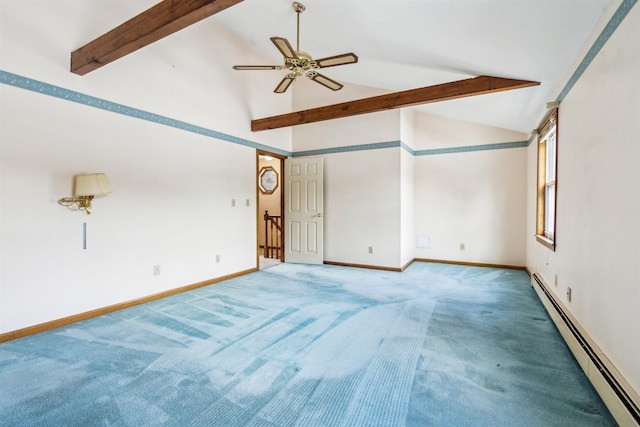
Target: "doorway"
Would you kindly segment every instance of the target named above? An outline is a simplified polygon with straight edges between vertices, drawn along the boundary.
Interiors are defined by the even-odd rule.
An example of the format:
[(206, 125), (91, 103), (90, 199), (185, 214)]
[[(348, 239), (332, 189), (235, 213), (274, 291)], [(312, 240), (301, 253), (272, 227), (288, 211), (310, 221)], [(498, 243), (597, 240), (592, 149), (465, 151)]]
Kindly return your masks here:
[(256, 188), (257, 196), (257, 263), (260, 270), (279, 264), (284, 262), (284, 190), (284, 162), (285, 156), (261, 150), (256, 150), (257, 180)]

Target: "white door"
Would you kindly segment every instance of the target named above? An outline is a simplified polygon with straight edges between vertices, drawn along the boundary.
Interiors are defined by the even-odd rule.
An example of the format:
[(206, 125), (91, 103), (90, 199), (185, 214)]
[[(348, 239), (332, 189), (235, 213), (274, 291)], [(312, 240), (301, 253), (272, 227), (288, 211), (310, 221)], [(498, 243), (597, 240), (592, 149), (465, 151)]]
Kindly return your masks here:
[(323, 264), (323, 158), (286, 158), (285, 163), (285, 235), (286, 239), (285, 246), (285, 262), (313, 264)]

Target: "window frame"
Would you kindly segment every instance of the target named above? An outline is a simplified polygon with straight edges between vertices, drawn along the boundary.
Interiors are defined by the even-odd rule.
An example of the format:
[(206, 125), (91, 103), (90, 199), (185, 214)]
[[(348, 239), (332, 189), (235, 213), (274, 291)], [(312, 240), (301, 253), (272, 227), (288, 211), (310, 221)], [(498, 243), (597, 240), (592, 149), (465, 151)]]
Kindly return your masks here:
[[(543, 245), (555, 252), (557, 237), (557, 201), (558, 143), (558, 109), (554, 107), (545, 117), (542, 121), (538, 129), (537, 168), (537, 201), (536, 224), (536, 240)], [(553, 193), (552, 198), (548, 196), (549, 192), (552, 187)], [(551, 224), (552, 232), (549, 231), (549, 224)], [(552, 136), (552, 140), (548, 142), (549, 136)], [(552, 171), (552, 175), (548, 172)]]

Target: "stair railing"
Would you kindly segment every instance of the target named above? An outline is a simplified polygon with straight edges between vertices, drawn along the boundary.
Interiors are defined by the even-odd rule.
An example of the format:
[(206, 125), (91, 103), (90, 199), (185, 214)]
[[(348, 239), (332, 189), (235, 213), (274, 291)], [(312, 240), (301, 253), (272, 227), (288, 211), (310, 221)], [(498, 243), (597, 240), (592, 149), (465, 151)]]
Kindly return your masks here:
[(266, 258), (272, 258), (281, 259), (282, 251), (282, 218), (278, 215), (269, 215), (268, 210), (265, 210), (264, 218), (265, 222), (265, 233), (264, 256)]

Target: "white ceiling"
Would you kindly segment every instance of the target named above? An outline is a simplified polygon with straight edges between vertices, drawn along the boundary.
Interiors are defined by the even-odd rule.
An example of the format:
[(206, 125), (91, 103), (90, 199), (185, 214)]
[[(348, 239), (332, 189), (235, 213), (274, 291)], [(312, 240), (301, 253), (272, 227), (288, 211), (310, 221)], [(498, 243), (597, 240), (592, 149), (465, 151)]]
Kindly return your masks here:
[[(317, 59), (349, 52), (357, 53), (360, 61), (356, 64), (327, 68), (323, 74), (344, 84), (344, 90), (333, 92), (312, 82), (296, 83), (288, 90), (295, 93), (294, 105), (301, 95), (308, 97), (304, 105), (325, 105), (359, 97), (363, 92), (377, 94), (418, 88), (483, 75), (540, 81), (540, 86), (413, 107), (434, 115), (494, 126), (527, 133), (533, 129), (544, 114), (546, 102), (555, 100), (561, 88), (622, 0), (300, 0), (307, 8), (302, 14), (300, 48)], [(224, 78), (247, 87), (246, 97), (260, 97), (261, 104), (276, 106), (266, 113), (283, 114), (282, 107), (289, 108), (273, 90), (286, 71), (232, 71), (235, 64), (281, 65), (282, 57), (269, 38), (275, 36), (285, 37), (296, 47), (296, 17), (291, 0), (246, 0), (101, 69), (83, 79), (121, 78), (136, 69), (145, 69), (150, 80), (163, 78), (163, 87), (172, 88), (168, 71), (151, 73), (147, 70), (158, 70), (158, 61), (169, 52), (192, 68), (192, 73), (203, 81), (193, 85), (205, 88), (211, 79), (211, 69), (225, 70)], [(5, 37), (19, 37), (6, 42), (3, 57), (23, 57), (22, 62), (46, 65), (55, 62), (67, 80), (69, 53), (156, 4), (159, 0), (0, 0)], [(126, 92), (113, 98), (127, 103), (126, 90), (115, 88)], [(272, 83), (258, 73), (274, 73)], [(12, 25), (27, 29), (10, 31)], [(264, 111), (255, 112), (260, 119)]]
[[(540, 81), (541, 86), (500, 93), (425, 105), (417, 108), (432, 114), (529, 133), (541, 118), (546, 102), (554, 100), (567, 77), (593, 41), (589, 37), (613, 6), (609, 0), (316, 0), (301, 0), (307, 10), (301, 14), (300, 49), (309, 53), (316, 59), (354, 51), (359, 57), (359, 63), (325, 69), (324, 74), (346, 85), (353, 84), (379, 88), (389, 92), (412, 89), (482, 75)], [(296, 15), (289, 0), (247, 0), (209, 18), (222, 25), (273, 61), (264, 65), (281, 64), (281, 56), (268, 38), (275, 36), (285, 37), (296, 48)], [(286, 71), (249, 71), (253, 73), (282, 73)], [(269, 87), (262, 96), (276, 96)]]

